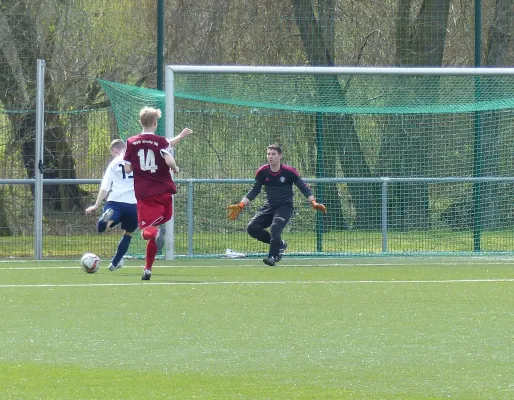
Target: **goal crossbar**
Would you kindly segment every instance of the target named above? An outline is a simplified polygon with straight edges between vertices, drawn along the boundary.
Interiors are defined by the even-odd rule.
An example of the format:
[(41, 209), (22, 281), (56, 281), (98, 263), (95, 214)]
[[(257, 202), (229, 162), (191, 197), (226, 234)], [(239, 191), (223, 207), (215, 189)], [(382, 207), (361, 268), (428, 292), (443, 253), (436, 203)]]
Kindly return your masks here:
[(225, 74), (229, 73), (234, 74), (286, 74), (309, 75), (392, 75), (425, 76), (510, 76), (514, 75), (514, 68), (484, 68), (450, 67), (289, 67), (267, 66), (211, 66), (189, 65), (167, 65), (167, 72), (176, 73), (192, 73)]

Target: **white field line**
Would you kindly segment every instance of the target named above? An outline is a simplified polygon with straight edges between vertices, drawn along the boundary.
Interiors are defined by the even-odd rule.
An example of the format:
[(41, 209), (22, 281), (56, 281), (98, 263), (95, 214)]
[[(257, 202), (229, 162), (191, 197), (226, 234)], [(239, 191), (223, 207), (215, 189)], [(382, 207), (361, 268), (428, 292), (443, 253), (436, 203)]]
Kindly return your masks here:
[(145, 282), (123, 283), (93, 283), (71, 284), (10, 284), (0, 285), (0, 288), (48, 288), (71, 287), (120, 287), (149, 285), (154, 286), (184, 285), (186, 286), (209, 285), (307, 285), (311, 284), (334, 285), (357, 284), (431, 284), (454, 283), (487, 283), (510, 282), (514, 282), (514, 279), (492, 278), (494, 279), (473, 279), (451, 280), (358, 280), (316, 281), (236, 281), (182, 282)]
[[(340, 262), (304, 264), (283, 264), (275, 268), (304, 267), (352, 267), (356, 268), (360, 267), (389, 266), (398, 267), (414, 265), (420, 267), (426, 264), (428, 266), (466, 266), (479, 265), (484, 266), (488, 265), (493, 266), (497, 265), (514, 266), (514, 259), (502, 261), (494, 260), (495, 261), (480, 260), (480, 262), (470, 262), (470, 260), (462, 261), (433, 261), (420, 262), (404, 260), (404, 261), (374, 263), (370, 262), (363, 263), (358, 260), (345, 260), (345, 262)], [(0, 260), (0, 270), (7, 270), (11, 271), (24, 270), (66, 269), (80, 269), (78, 261), (71, 266), (69, 261), (52, 260), (53, 263), (61, 262), (66, 265), (55, 266), (57, 265), (43, 265), (49, 261), (31, 260), (6, 261)], [(255, 267), (270, 268), (263, 265), (258, 258), (254, 263), (241, 264), (239, 263), (220, 265), (156, 265), (155, 267), (159, 269), (164, 268), (188, 269), (193, 268), (221, 268), (234, 267), (238, 268), (249, 267)], [(142, 260), (141, 265), (123, 266), (123, 269), (143, 269), (144, 260)], [(20, 263), (20, 266), (12, 267), (1, 267), (2, 262), (15, 263)], [(33, 265), (27, 266), (23, 264), (31, 264)]]
[[(165, 268), (178, 269), (182, 268), (184, 269), (219, 268), (238, 267), (255, 267), (270, 268), (266, 266), (257, 263), (253, 264), (222, 265), (199, 266), (189, 265), (156, 265), (155, 268), (158, 269)], [(370, 264), (353, 264), (332, 263), (328, 264), (318, 264), (314, 265), (300, 264), (282, 265), (277, 268), (296, 267), (346, 267), (373, 266), (402, 266), (397, 264), (376, 263)], [(51, 266), (34, 266), (0, 267), (0, 270), (18, 271), (19, 270), (36, 270), (59, 269), (80, 269), (80, 265)], [(125, 265), (122, 269), (142, 269), (144, 265), (136, 266), (129, 266)], [(455, 265), (453, 264), (439, 264), (442, 265)], [(502, 265), (505, 263), (498, 263), (498, 265)], [(496, 264), (487, 264), (491, 266)]]

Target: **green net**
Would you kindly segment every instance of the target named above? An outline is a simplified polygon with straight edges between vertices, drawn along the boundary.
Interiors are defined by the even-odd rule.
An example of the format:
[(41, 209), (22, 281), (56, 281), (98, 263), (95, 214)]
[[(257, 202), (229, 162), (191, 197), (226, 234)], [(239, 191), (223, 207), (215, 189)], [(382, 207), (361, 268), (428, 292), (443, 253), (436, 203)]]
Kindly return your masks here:
[[(106, 93), (114, 110), (119, 134), (121, 138), (125, 139), (141, 132), (141, 127), (139, 123), (139, 111), (145, 106), (161, 109), (164, 118), (165, 116), (165, 94), (161, 91), (123, 84), (111, 82), (103, 80), (99, 80), (99, 82)], [(158, 126), (157, 134), (164, 136), (164, 123)]]
[(196, 74), (177, 74), (175, 85), (175, 97), (211, 103), (218, 103), (269, 109), (313, 113), (378, 114), (451, 113), (513, 108), (514, 96), (509, 83), (512, 78), (502, 76), (486, 77), (454, 76), (401, 76), (387, 76), (283, 75), (245, 75), (223, 74), (200, 75)]
[[(228, 247), (250, 254), (264, 254), (268, 248), (246, 235), (245, 225), (264, 200), (262, 193), (235, 223), (226, 219), (226, 205), (240, 200), (251, 186), (256, 169), (265, 162), (266, 146), (279, 142), (284, 152), (283, 162), (296, 168), (310, 183), (318, 200), (327, 205), (328, 213), (323, 217), (313, 211), (296, 190), (295, 214), (283, 235), (290, 243), (289, 252), (298, 255), (326, 255), (402, 253), (506, 252), (514, 249), (511, 231), (514, 224), (513, 185), (509, 177), (513, 176), (514, 78), (507, 76), (290, 75), (286, 74), (224, 74), (176, 73), (175, 78), (175, 125), (178, 131), (187, 125), (196, 132), (177, 146), (176, 155), (181, 170), (179, 192), (175, 199), (175, 253), (195, 256), (223, 254)], [(133, 132), (140, 108), (146, 105), (158, 106), (164, 111), (164, 92), (101, 81), (113, 106), (120, 132)], [(403, 178), (383, 184), (375, 177)], [(187, 183), (186, 178), (204, 179), (198, 183)], [(470, 177), (498, 180), (469, 181)], [(241, 180), (234, 183), (225, 179)]]

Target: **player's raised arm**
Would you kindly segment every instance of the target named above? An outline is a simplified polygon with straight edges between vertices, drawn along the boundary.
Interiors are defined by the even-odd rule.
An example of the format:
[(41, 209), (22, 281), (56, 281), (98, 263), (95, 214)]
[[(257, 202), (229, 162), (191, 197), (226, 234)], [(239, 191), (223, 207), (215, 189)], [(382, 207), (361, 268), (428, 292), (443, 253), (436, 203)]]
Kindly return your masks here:
[(192, 130), (188, 128), (184, 128), (181, 133), (173, 138), (168, 140), (170, 147), (172, 147), (176, 145), (179, 141), (193, 133), (193, 130)]

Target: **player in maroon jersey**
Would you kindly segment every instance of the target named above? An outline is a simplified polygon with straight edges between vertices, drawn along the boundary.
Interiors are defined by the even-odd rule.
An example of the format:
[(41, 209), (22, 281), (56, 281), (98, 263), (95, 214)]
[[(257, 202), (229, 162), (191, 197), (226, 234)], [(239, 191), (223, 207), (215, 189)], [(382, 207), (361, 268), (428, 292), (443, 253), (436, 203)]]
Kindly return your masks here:
[(140, 112), (140, 123), (143, 129), (142, 133), (128, 139), (126, 152), (124, 157), (126, 174), (133, 172), (134, 178), (134, 187), (137, 203), (138, 221), (143, 239), (148, 241), (146, 251), (146, 262), (142, 280), (150, 280), (153, 265), (158, 250), (164, 243), (162, 229), (158, 227), (171, 219), (173, 211), (172, 204), (172, 195), (177, 192), (175, 183), (172, 178), (170, 169), (177, 174), (179, 169), (171, 153), (171, 147), (190, 134), (192, 130), (185, 128), (178, 136), (169, 140), (164, 137), (155, 134), (161, 114), (159, 109), (144, 107)]
[[(282, 232), (293, 213), (293, 183), (298, 188), (316, 210), (326, 213), (326, 207), (322, 204), (317, 203), (310, 188), (299, 175), (295, 168), (281, 163), (282, 151), (278, 143), (267, 147), (267, 156), (268, 164), (264, 165), (257, 170), (253, 187), (239, 203), (229, 206), (229, 219), (234, 220), (238, 217), (243, 208), (247, 205), (260, 193), (262, 186), (265, 186), (266, 202), (250, 221), (247, 227), (248, 234), (262, 242), (269, 244), (269, 255), (262, 260), (266, 265), (273, 266), (282, 259), (288, 244), (281, 237)], [(270, 226), (270, 231), (265, 230)]]

